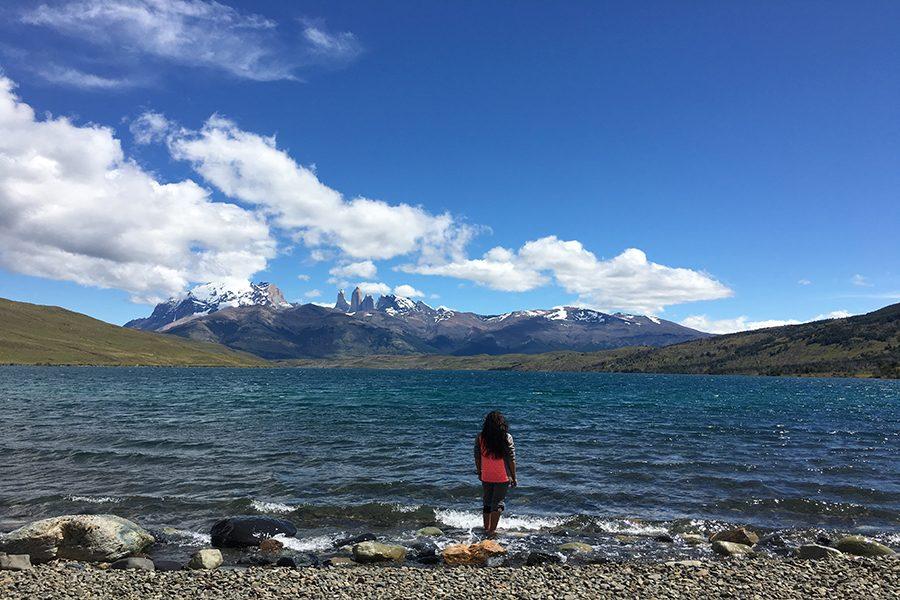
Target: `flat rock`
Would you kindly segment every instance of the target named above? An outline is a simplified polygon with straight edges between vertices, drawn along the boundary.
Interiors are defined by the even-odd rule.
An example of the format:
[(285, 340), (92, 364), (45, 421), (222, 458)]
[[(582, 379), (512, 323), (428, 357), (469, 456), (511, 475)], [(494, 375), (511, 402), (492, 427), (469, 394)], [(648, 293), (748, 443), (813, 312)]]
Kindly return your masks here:
[(755, 533), (745, 528), (741, 527), (721, 531), (714, 534), (709, 538), (711, 542), (720, 541), (741, 544), (748, 546), (752, 546), (759, 541), (759, 536)]
[(557, 554), (538, 551), (529, 552), (526, 562), (526, 566), (535, 566), (543, 564), (556, 564), (562, 562), (562, 557)]
[(0, 554), (0, 570), (13, 571), (23, 571), (30, 570), (33, 568), (31, 563), (30, 556), (26, 554)]
[(189, 569), (198, 570), (214, 570), (223, 564), (223, 557), (221, 551), (213, 548), (214, 549), (202, 549), (193, 554), (187, 566)]
[(561, 545), (557, 548), (562, 552), (575, 553), (586, 553), (593, 552), (593, 547), (588, 544), (580, 542), (569, 542)]
[(296, 560), (291, 557), (280, 557), (276, 562), (274, 566), (284, 568), (297, 568), (298, 565)]
[(259, 545), (259, 551), (268, 554), (279, 554), (283, 550), (284, 544), (278, 540), (273, 538), (269, 538), (261, 541)]
[(703, 544), (707, 541), (705, 537), (699, 534), (687, 533), (679, 534), (678, 538), (686, 544), (694, 546)]
[(490, 557), (503, 555), (507, 552), (505, 548), (498, 543), (492, 540), (485, 540), (481, 542), (473, 544), (458, 544), (449, 546), (443, 550), (442, 555), (445, 563), (449, 565), (485, 565)]
[(719, 554), (726, 556), (734, 556), (752, 552), (751, 546), (739, 543), (717, 540), (712, 542), (712, 550)]
[(0, 540), (0, 551), (10, 554), (28, 554), (33, 563), (42, 563), (57, 559), (96, 562), (111, 562), (139, 552), (156, 541), (148, 532), (133, 522), (114, 515), (66, 515), (37, 521), (9, 533)]
[(834, 548), (843, 553), (866, 557), (890, 556), (896, 553), (893, 550), (885, 545), (860, 535), (850, 535), (840, 539), (834, 544)]
[(114, 562), (110, 564), (109, 569), (122, 570), (132, 570), (155, 571), (155, 563), (149, 559), (137, 557), (127, 557)]
[(263, 540), (280, 535), (288, 537), (294, 537), (297, 531), (296, 527), (289, 521), (272, 517), (252, 515), (230, 517), (222, 519), (214, 524), (211, 529), (211, 542), (214, 547), (234, 548), (259, 546)]
[(184, 565), (178, 561), (168, 560), (154, 560), (154, 566), (156, 571), (164, 572), (179, 571), (183, 569)]
[(812, 559), (816, 560), (834, 558), (838, 558), (843, 556), (842, 552), (834, 548), (816, 544), (808, 544), (800, 546), (797, 550), (797, 557), (803, 559)]
[(353, 546), (353, 557), (356, 562), (363, 563), (386, 562), (404, 562), (407, 550), (404, 546), (385, 544), (373, 541), (364, 541)]
[(334, 546), (338, 548), (341, 548), (345, 546), (352, 546), (359, 543), (367, 541), (373, 541), (377, 539), (377, 536), (371, 533), (365, 533), (353, 537), (345, 538), (335, 541)]
[(666, 566), (675, 567), (687, 567), (694, 568), (701, 567), (703, 563), (697, 560), (677, 560), (673, 561), (668, 561), (664, 563)]
[(439, 537), (443, 535), (443, 531), (436, 527), (431, 526), (429, 527), (424, 527), (416, 531), (416, 535), (424, 537)]
[(326, 559), (323, 563), (323, 565), (329, 567), (342, 567), (351, 566), (355, 564), (353, 560), (347, 557), (333, 557)]

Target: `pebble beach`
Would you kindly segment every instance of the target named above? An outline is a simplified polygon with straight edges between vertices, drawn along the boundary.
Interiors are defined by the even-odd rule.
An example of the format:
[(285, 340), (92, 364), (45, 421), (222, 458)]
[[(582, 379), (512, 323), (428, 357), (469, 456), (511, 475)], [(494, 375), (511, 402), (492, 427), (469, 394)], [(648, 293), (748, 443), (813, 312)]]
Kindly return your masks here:
[(874, 559), (849, 557), (817, 561), (756, 557), (702, 561), (691, 565), (616, 563), (578, 566), (552, 565), (513, 568), (453, 567), (434, 569), (399, 567), (347, 566), (324, 568), (258, 568), (168, 572), (114, 571), (80, 563), (62, 562), (40, 565), (29, 571), (0, 573), (0, 597), (5, 600), (134, 599), (214, 598), (223, 600), (253, 598), (260, 600), (318, 598), (374, 599), (427, 597), (456, 598), (494, 597), (515, 598), (597, 598), (688, 599), (699, 598), (794, 599), (823, 598), (896, 599), (900, 594), (900, 559), (892, 557)]

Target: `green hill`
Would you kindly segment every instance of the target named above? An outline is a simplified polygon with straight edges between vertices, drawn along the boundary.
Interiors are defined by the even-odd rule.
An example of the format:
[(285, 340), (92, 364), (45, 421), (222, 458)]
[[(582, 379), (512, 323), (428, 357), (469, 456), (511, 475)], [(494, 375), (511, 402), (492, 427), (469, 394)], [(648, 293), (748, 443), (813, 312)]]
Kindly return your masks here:
[(636, 347), (590, 353), (560, 352), (533, 355), (465, 356), (377, 356), (319, 361), (295, 361), (290, 364), (304, 366), (419, 369), (557, 371), (582, 371), (719, 374), (834, 376), (900, 378), (900, 303), (865, 315), (725, 335), (659, 348)]
[(57, 307), (43, 306), (0, 299), (0, 364), (36, 364), (177, 366), (182, 365), (211, 366), (252, 366), (268, 364), (258, 357), (233, 351), (217, 344), (195, 342), (176, 337), (133, 330), (113, 325)]

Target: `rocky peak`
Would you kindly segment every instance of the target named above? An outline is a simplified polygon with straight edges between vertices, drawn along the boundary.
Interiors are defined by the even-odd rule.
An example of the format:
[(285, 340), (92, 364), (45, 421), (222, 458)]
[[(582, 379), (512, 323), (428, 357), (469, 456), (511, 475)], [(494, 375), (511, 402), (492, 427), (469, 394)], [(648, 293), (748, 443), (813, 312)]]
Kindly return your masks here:
[(417, 303), (405, 297), (392, 294), (388, 294), (380, 297), (376, 306), (377, 310), (393, 315), (400, 314), (404, 314), (417, 309)]
[(372, 295), (366, 294), (363, 300), (360, 302), (358, 310), (362, 312), (371, 312), (375, 310), (375, 303)]
[(350, 312), (356, 312), (360, 310), (361, 305), (363, 298), (361, 289), (357, 286), (352, 293), (351, 297), (350, 308)]
[(336, 302), (334, 308), (340, 311), (345, 312), (350, 312), (350, 305), (347, 301), (344, 294), (344, 290), (342, 288), (338, 293)]

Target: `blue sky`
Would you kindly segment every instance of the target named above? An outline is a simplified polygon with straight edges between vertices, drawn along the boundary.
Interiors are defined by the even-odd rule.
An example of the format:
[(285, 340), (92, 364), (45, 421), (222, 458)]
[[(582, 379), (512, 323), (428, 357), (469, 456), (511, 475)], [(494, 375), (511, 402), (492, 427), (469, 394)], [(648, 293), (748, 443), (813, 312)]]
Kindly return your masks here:
[(0, 297), (65, 306), (117, 324), (149, 312), (149, 303), (207, 279), (231, 277), (274, 281), (292, 301), (332, 301), (338, 286), (368, 282), (372, 291), (411, 286), (432, 304), (485, 313), (577, 303), (608, 310), (645, 312), (713, 331), (871, 310), (900, 300), (900, 6), (896, 3), (733, 3), (475, 2), (437, 3), (227, 2), (86, 2), (6, 4), (0, 22), (0, 64), (6, 83), (0, 116)]

